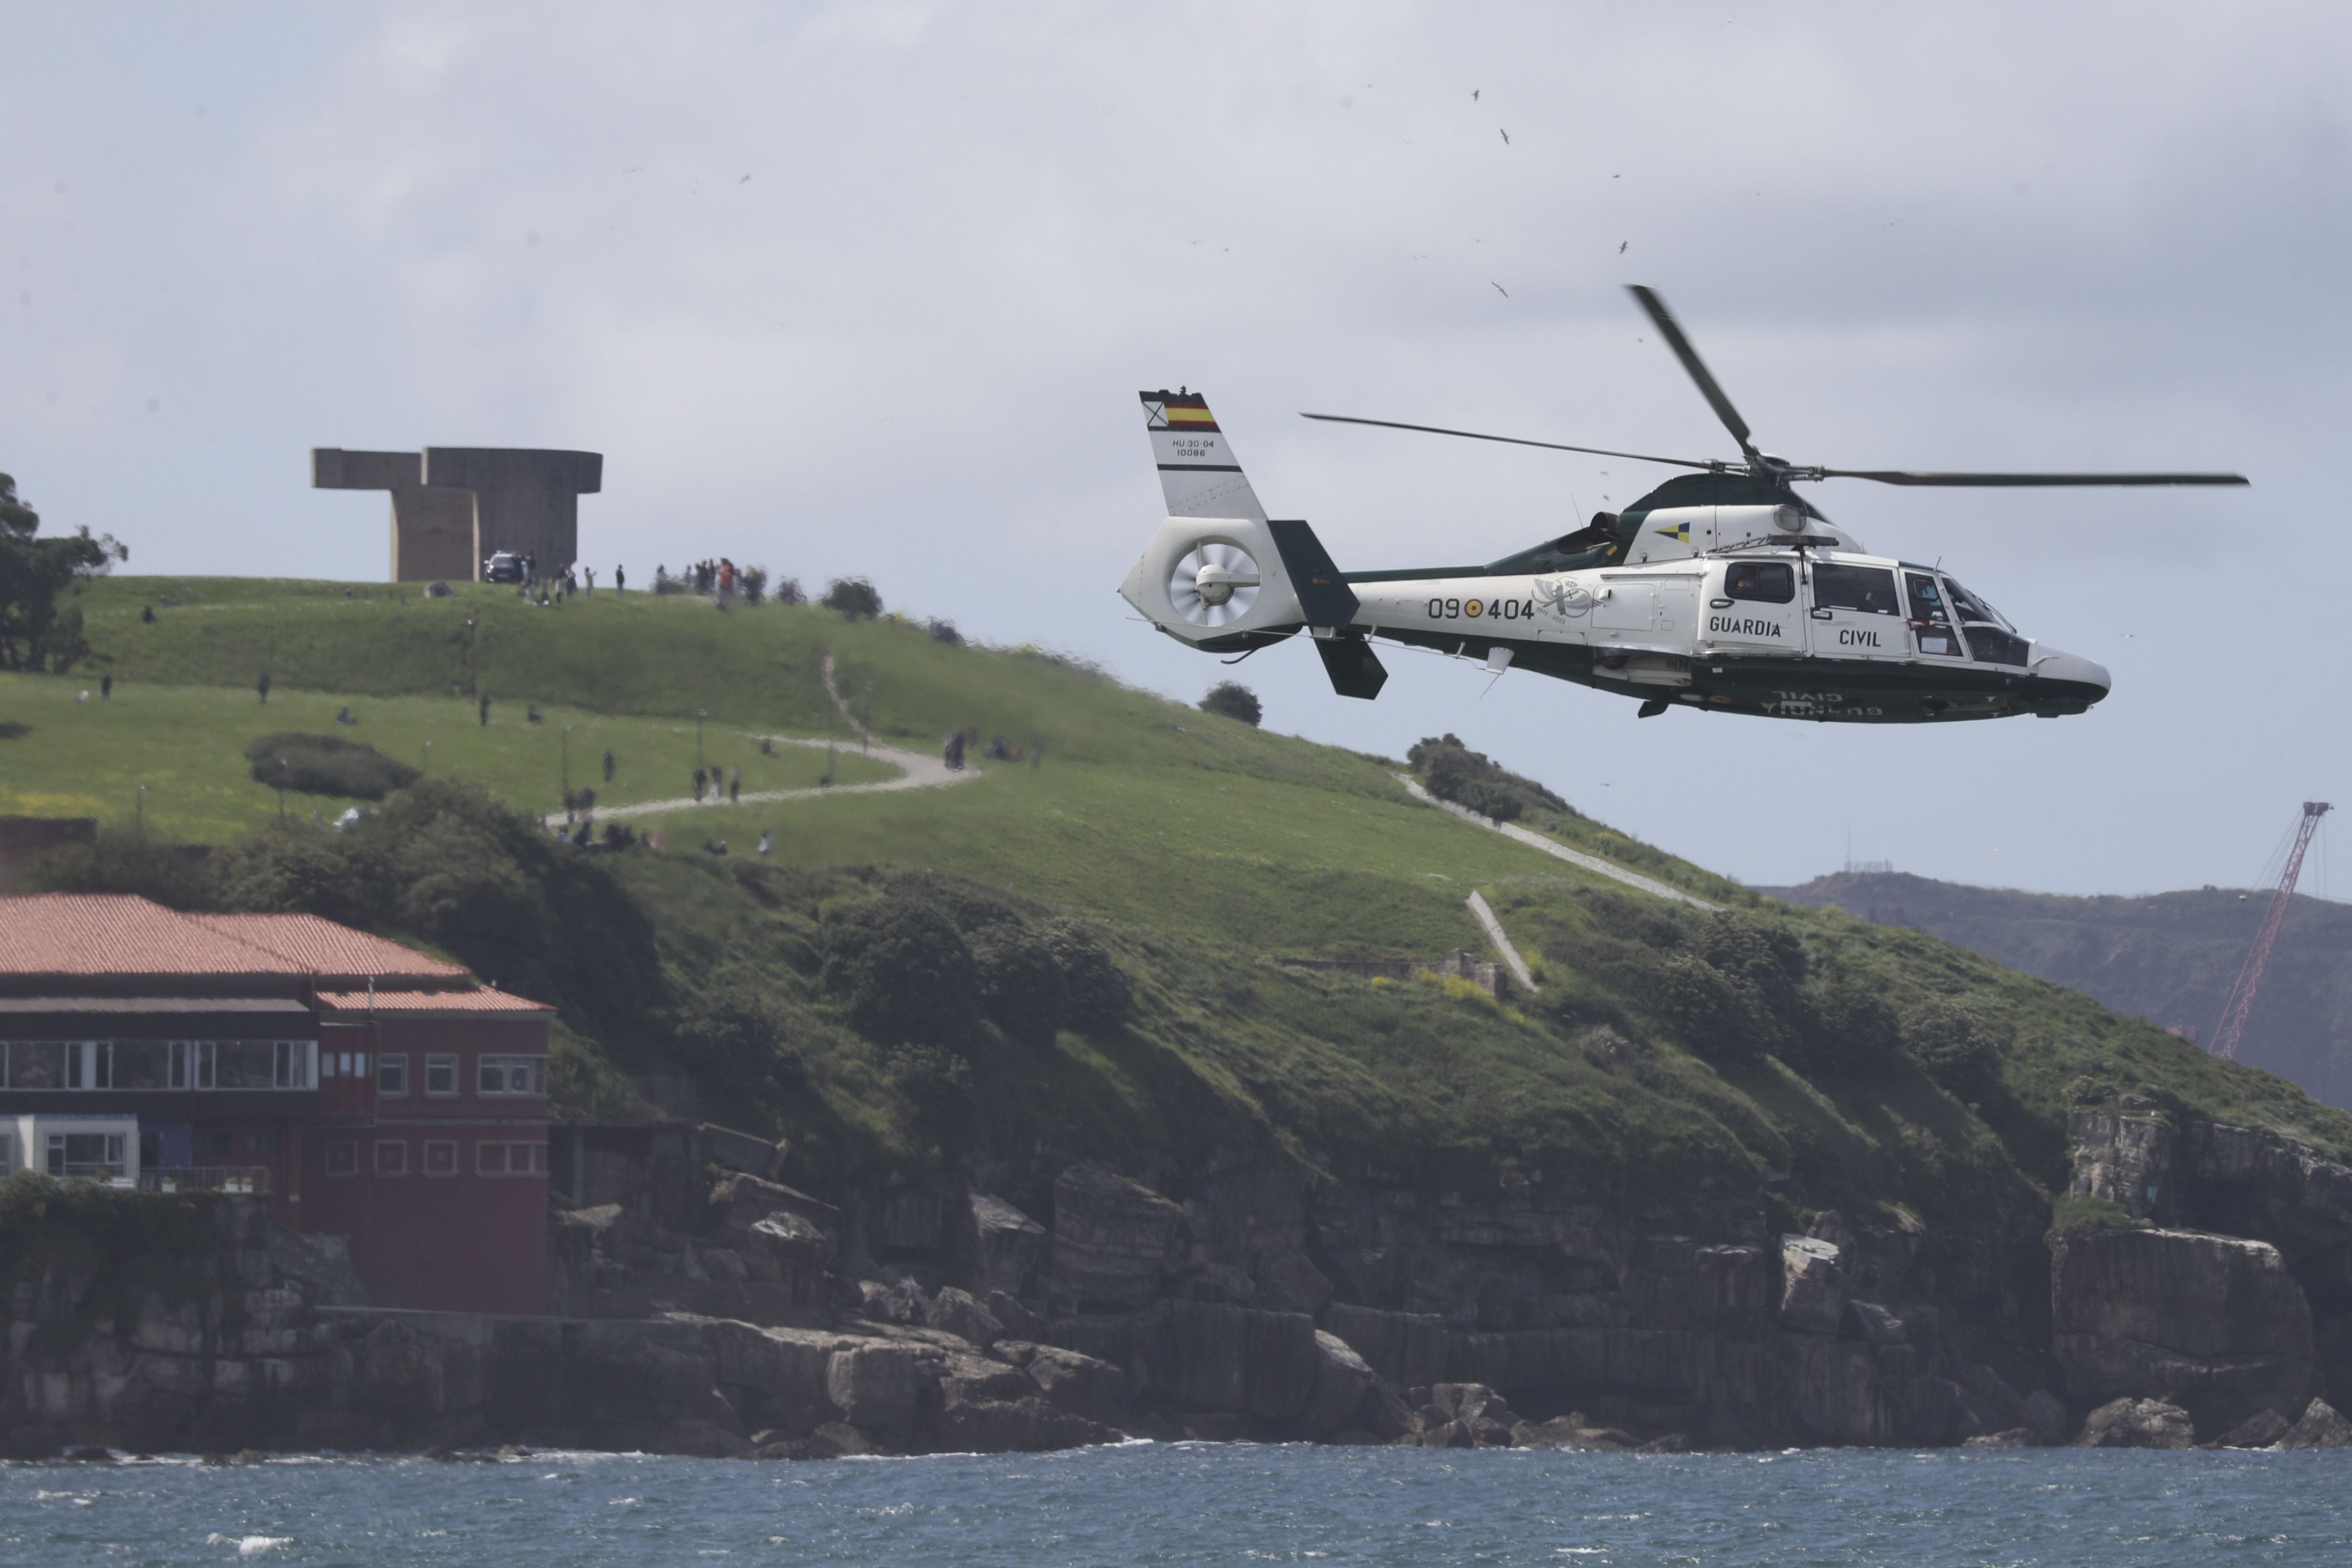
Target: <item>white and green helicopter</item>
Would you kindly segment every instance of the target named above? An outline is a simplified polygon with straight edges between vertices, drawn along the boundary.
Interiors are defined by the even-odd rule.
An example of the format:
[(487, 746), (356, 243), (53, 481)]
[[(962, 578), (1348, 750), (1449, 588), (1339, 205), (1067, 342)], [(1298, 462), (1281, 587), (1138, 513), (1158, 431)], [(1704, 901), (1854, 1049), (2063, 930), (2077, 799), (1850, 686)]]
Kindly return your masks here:
[(1643, 718), (1675, 707), (1825, 721), (1905, 722), (2082, 713), (2111, 689), (2105, 668), (2029, 637), (1940, 569), (1874, 555), (1792, 490), (1794, 483), (1843, 477), (1906, 486), (2246, 485), (2243, 476), (2214, 473), (1974, 473), (1841, 469), (1791, 463), (1762, 451), (1657, 294), (1638, 286), (1632, 290), (1740, 447), (1740, 459), (1690, 460), (1329, 414), (1305, 416), (1665, 464), (1695, 470), (1668, 479), (1620, 513), (1598, 512), (1586, 527), (1485, 565), (1341, 573), (1305, 521), (1268, 519), (1201, 395), (1162, 391), (1140, 394), (1170, 514), (1119, 590), (1157, 629), (1204, 652), (1245, 655), (1306, 630), (1339, 695), (1373, 699), (1388, 677), (1371, 646), (1378, 639), (1482, 661), (1489, 672), (1527, 669), (1639, 700)]

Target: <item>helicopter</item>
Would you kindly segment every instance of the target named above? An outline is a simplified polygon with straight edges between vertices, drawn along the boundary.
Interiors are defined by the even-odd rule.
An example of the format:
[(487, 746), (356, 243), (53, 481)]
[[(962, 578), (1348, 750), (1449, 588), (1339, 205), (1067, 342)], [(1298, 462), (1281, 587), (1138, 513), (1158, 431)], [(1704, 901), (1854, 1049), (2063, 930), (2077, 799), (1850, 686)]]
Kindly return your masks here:
[(2247, 485), (2237, 473), (2005, 473), (1845, 469), (1791, 462), (1764, 451), (1654, 289), (1630, 290), (1738, 447), (1738, 458), (1678, 458), (1349, 416), (1305, 414), (1314, 419), (1637, 460), (1684, 468), (1619, 512), (1597, 511), (1584, 526), (1486, 564), (1341, 572), (1305, 521), (1269, 519), (1201, 394), (1140, 393), (1169, 514), (1118, 592), (1155, 628), (1201, 651), (1243, 657), (1306, 631), (1339, 696), (1372, 700), (1387, 680), (1376, 640), (1481, 662), (1492, 676), (1520, 668), (1636, 700), (1644, 719), (1677, 708), (1820, 721), (1899, 723), (2084, 713), (2112, 689), (2102, 665), (2030, 637), (1941, 568), (1873, 554), (1793, 489), (1796, 484), (1843, 478), (1912, 487)]

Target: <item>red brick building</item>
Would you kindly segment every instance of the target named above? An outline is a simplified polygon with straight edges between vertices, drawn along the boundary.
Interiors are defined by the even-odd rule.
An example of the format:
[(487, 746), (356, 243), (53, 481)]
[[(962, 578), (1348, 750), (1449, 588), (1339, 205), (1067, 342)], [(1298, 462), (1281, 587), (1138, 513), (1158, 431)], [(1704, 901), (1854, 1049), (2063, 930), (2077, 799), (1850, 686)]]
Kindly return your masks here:
[(185, 915), (129, 895), (0, 897), (0, 1173), (28, 1166), (67, 1176), (168, 1189), (226, 1186), (269, 1193), (277, 1218), (293, 1229), (345, 1236), (359, 1276), (390, 1303), (411, 1308), (539, 1313), (546, 1300), (549, 1007), (478, 984), (463, 967), (311, 915)]

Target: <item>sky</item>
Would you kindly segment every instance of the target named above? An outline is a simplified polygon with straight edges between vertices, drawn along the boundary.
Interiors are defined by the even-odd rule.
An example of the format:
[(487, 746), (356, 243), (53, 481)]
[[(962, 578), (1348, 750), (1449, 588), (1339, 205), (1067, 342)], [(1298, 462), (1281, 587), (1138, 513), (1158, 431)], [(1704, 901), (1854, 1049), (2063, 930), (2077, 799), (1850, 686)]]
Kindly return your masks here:
[[(1180, 699), (1235, 675), (1260, 693), (1270, 728), (1389, 755), (1446, 731), (1635, 836), (1755, 885), (1800, 881), (1857, 858), (1968, 882), (2088, 894), (2252, 881), (2305, 798), (2352, 800), (2344, 692), (2347, 542), (2327, 469), (2346, 443), (2352, 228), (2352, 10), (2323, 4), (1822, 5), (914, 4), (40, 5), (0, 3), (0, 464), (52, 528), (87, 524), (131, 546), (131, 570), (381, 580), (387, 569), (385, 499), (308, 489), (311, 447), (548, 446), (604, 452), (604, 489), (580, 506), (583, 560), (633, 575), (720, 552), (806, 583), (867, 574), (888, 604), (994, 643), (1045, 643)], [(1832, 467), (2234, 468), (2245, 491), (1913, 491), (1832, 480), (1811, 499), (1874, 551), (1941, 563), (2032, 635), (2108, 665), (2116, 692), (2087, 716), (1934, 726), (1845, 727), (1683, 711), (1641, 721), (1628, 700), (1400, 649), (1376, 703), (1336, 698), (1303, 641), (1225, 669), (1141, 625), (1114, 591), (1163, 514), (1135, 391), (1181, 384), (1203, 392), (1269, 510), (1308, 519), (1343, 569), (1491, 561), (1633, 500), (1668, 469), (1300, 420), (1311, 409), (1704, 458), (1733, 455), (1727, 437), (1622, 289), (1661, 289), (1768, 451)]]

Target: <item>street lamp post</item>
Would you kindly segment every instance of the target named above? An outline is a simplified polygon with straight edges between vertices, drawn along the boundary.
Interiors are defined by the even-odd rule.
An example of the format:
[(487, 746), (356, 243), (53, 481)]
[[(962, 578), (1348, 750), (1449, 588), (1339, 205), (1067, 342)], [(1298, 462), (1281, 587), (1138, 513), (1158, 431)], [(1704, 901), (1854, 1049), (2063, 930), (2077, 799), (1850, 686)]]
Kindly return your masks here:
[(697, 759), (698, 768), (704, 764), (703, 739), (703, 725), (707, 716), (707, 710), (698, 709), (697, 723)]
[(568, 759), (568, 746), (569, 737), (575, 726), (572, 724), (567, 724), (562, 727), (561, 737), (562, 748), (562, 801), (568, 821), (572, 819), (572, 797), (569, 784)]

